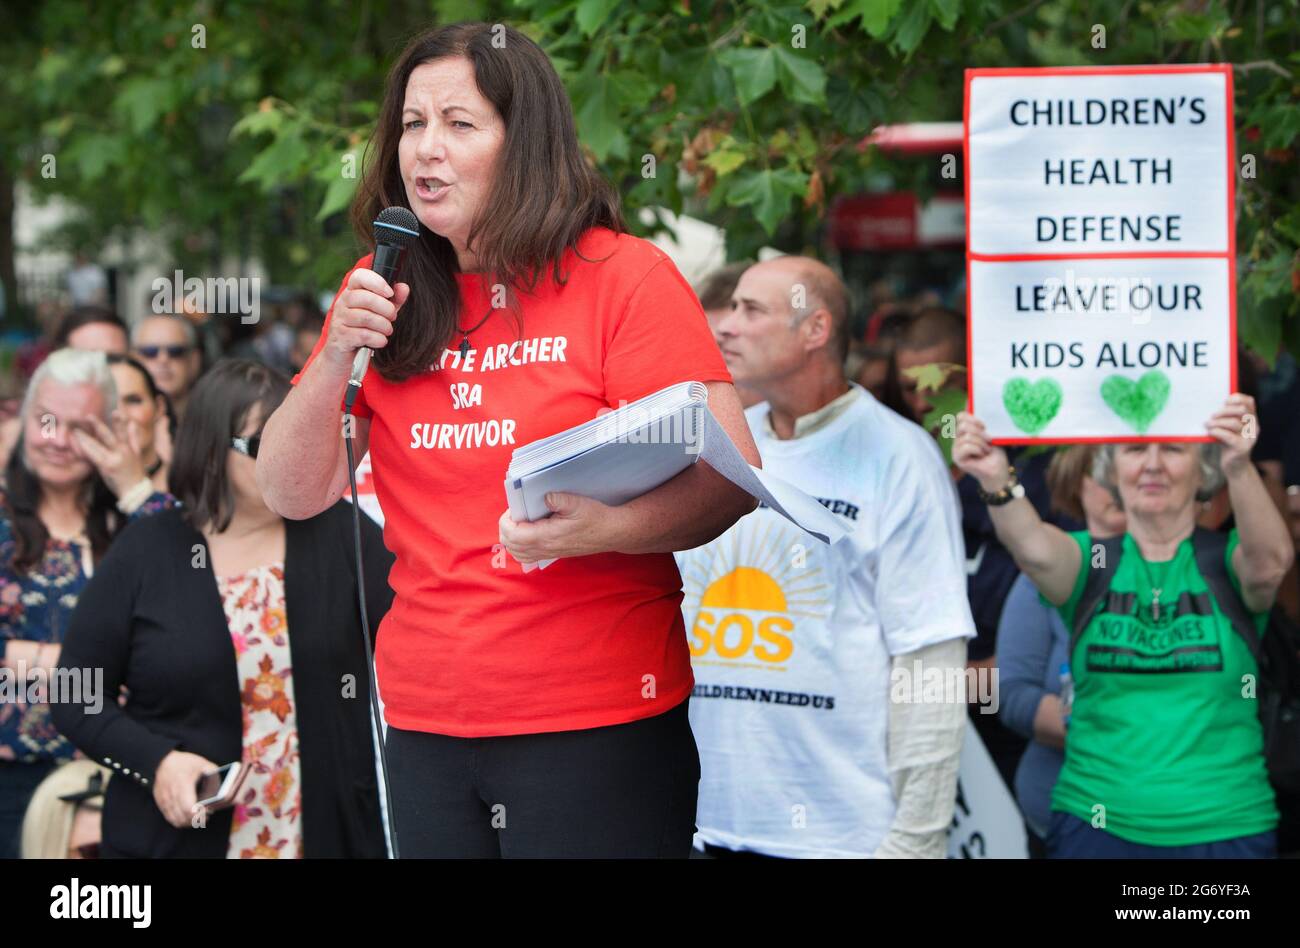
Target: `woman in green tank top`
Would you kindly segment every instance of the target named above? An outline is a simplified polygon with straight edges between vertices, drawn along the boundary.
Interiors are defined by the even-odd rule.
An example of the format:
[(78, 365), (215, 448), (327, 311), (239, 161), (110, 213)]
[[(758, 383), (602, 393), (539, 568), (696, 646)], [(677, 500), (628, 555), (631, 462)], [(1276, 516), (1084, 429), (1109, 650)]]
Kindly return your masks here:
[[(1249, 457), (1259, 429), (1254, 400), (1237, 392), (1206, 424), (1211, 443), (1155, 442), (1108, 445), (1098, 452), (1092, 476), (1113, 491), (1127, 515), (1128, 528), (1107, 592), (1073, 648), (1070, 660), (1074, 694), (1064, 765), (1053, 794), (1048, 849), (1053, 856), (1274, 856), (1277, 812), (1263, 757), (1263, 741), (1252, 687), (1258, 668), (1198, 569), (1192, 541), (1198, 505), (1226, 484), (1237, 527), (1228, 535), (1225, 570), (1260, 634), (1295, 551), (1288, 530)], [(977, 479), (1000, 539), (1071, 629), (1090, 570), (1107, 552), (1084, 532), (1068, 533), (1042, 521), (1018, 487), (1004, 451), (990, 443), (980, 419), (960, 414), (952, 457), (961, 470)]]

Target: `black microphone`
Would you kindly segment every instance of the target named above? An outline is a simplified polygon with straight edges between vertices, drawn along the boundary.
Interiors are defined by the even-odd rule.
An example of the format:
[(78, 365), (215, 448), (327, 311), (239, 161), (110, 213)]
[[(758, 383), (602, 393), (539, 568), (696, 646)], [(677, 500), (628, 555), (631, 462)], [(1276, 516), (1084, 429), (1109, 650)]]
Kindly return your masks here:
[[(405, 207), (393, 206), (383, 209), (373, 223), (373, 232), (375, 244), (374, 258), (370, 268), (384, 279), (392, 287), (399, 273), (407, 246), (419, 237), (419, 222), (412, 211)], [(353, 390), (349, 393), (355, 396), (355, 389), (359, 389), (373, 352), (367, 347), (361, 347), (355, 356), (349, 385)]]

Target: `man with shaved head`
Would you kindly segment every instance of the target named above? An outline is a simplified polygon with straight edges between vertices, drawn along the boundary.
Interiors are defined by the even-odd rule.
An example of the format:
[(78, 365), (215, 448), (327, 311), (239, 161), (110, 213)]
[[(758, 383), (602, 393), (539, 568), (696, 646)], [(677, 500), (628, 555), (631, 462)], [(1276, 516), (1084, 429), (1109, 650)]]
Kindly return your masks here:
[[(730, 311), (733, 305), (733, 295), (740, 277), (753, 263), (743, 261), (728, 264), (707, 274), (695, 289), (716, 342), (716, 326)], [(736, 391), (741, 400), (742, 407), (746, 408), (762, 400), (757, 394), (742, 386), (736, 386)]]
[[(795, 418), (847, 391), (842, 366), (849, 347), (848, 293), (839, 277), (824, 263), (805, 257), (788, 256), (758, 264), (745, 271), (732, 295), (732, 311), (714, 325), (714, 333), (733, 376), (745, 377), (744, 385), (772, 401), (773, 425), (789, 438)], [(749, 379), (779, 380), (797, 372), (801, 382), (788, 388), (799, 404), (787, 405), (780, 403), (786, 394), (749, 383)]]
[(786, 857), (943, 856), (952, 817), (966, 708), (964, 689), (921, 688), (935, 677), (963, 683), (967, 639), (975, 633), (966, 598), (957, 498), (938, 447), (922, 429), (884, 406), (842, 372), (848, 345), (849, 294), (833, 270), (814, 259), (789, 255), (746, 269), (714, 331), (733, 379), (764, 399), (745, 412), (767, 470), (797, 485), (845, 520), (851, 534), (833, 547), (810, 541), (764, 506), (739, 521), (717, 540), (679, 555), (685, 590), (684, 607), (696, 682), (689, 713), (703, 762), (697, 823), (706, 851), (719, 857), (744, 852)]

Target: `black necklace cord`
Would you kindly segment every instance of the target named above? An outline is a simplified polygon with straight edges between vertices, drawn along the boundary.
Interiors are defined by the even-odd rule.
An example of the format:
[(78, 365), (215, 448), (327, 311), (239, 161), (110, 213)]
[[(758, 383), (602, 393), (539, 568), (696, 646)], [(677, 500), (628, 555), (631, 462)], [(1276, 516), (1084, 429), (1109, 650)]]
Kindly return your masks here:
[(365, 651), (371, 710), (372, 740), (376, 743), (382, 776), (386, 811), (385, 831), (389, 857), (393, 859), (399, 858), (394, 809), (387, 763), (381, 712), (379, 706), (365, 591), (360, 524), (360, 513), (353, 447), (353, 435), (355, 428), (355, 418), (352, 414), (352, 406), (361, 384), (349, 382), (345, 397), (344, 419), (347, 462), (353, 511), (354, 543), (359, 607)]
[(461, 329), (457, 324), (457, 332), (465, 336), (467, 336), (475, 331), (483, 325), (491, 315), (493, 311), (490, 307), (487, 313), (483, 316), (477, 324), (468, 330)]
[(491, 315), (494, 309), (489, 308), (488, 312), (484, 315), (480, 321), (471, 328), (467, 330), (461, 329), (457, 321), (456, 331), (463, 336), (458, 348), (462, 359), (465, 357), (469, 348), (469, 336), (475, 331), (483, 326)]

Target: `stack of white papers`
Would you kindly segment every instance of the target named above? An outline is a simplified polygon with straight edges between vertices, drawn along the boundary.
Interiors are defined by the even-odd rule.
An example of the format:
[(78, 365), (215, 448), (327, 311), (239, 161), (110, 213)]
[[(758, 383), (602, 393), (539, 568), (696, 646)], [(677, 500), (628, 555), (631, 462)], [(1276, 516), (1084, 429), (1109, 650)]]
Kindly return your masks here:
[[(669, 387), (575, 427), (515, 449), (504, 483), (511, 517), (516, 522), (535, 521), (551, 515), (544, 499), (548, 492), (559, 491), (584, 495), (611, 506), (621, 505), (665, 483), (701, 458), (731, 481), (825, 543), (834, 543), (848, 532), (841, 521), (810, 496), (778, 478), (748, 464), (707, 407), (707, 388), (700, 382), (687, 382)], [(554, 560), (538, 563), (542, 568)]]

